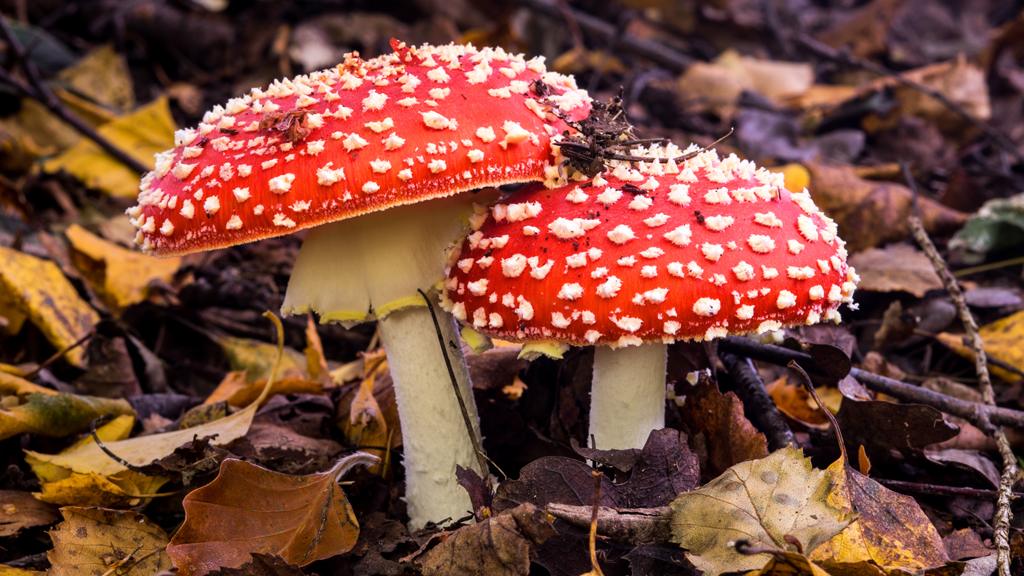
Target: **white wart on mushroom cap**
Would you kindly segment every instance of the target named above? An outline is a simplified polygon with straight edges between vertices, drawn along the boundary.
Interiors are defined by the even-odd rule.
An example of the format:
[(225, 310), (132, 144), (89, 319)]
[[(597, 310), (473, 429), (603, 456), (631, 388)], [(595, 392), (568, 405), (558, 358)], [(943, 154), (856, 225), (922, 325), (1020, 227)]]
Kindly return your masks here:
[(637, 345), (645, 341), (701, 340), (742, 333), (761, 332), (796, 324), (814, 324), (823, 319), (839, 321), (838, 306), (851, 300), (857, 279), (834, 223), (816, 207), (807, 191), (792, 193), (784, 188), (782, 176), (731, 155), (721, 160), (715, 150), (702, 152), (678, 166), (668, 159), (683, 154), (673, 145), (633, 150), (635, 155), (662, 159), (633, 166), (619, 163), (591, 180), (550, 189), (538, 185), (518, 192), (490, 209), (450, 263), (445, 298), (454, 315), (484, 333), (517, 340), (550, 340), (579, 345)]
[(547, 71), (542, 58), (529, 59), (497, 49), (457, 45), (409, 47), (393, 40), (394, 52), (367, 61), (352, 53), (337, 67), (278, 82), (210, 110), (197, 127), (177, 131), (174, 149), (157, 155), (154, 170), (143, 178), (138, 204), (127, 212), (138, 229), (137, 242), (145, 249), (162, 255), (201, 251), (285, 234), (324, 223), (490, 185), (543, 179), (553, 173), (549, 138), (567, 128), (561, 118), (580, 119), (590, 112), (590, 99), (572, 78)]

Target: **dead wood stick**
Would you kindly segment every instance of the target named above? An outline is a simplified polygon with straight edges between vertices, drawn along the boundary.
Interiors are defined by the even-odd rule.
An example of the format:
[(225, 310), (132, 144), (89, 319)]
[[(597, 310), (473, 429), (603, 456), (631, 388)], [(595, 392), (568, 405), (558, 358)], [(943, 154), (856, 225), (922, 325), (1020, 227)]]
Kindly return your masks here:
[[(654, 508), (618, 509), (603, 507), (597, 508), (597, 531), (602, 535), (618, 541), (640, 544), (664, 543), (671, 540), (670, 508), (666, 506)], [(555, 517), (579, 528), (589, 530), (592, 522), (593, 510), (592, 506), (581, 506), (553, 503), (547, 505), (546, 510)]]
[[(909, 221), (912, 234), (929, 259), (954, 303), (969, 340), (975, 359), (975, 368), (979, 381), (980, 389), (985, 405), (995, 406), (995, 397), (987, 362), (987, 357), (977, 324), (967, 304), (960, 286), (928, 235), (920, 219), (916, 216), (910, 216)], [(1010, 545), (1009, 534), (1012, 518), (1011, 493), (1018, 474), (1016, 459), (1005, 434), (1000, 426), (991, 425), (981, 428), (994, 436), (1002, 462), (1002, 470), (998, 492), (994, 522), (994, 540), (997, 551), (997, 569), (999, 576), (1010, 576)], [(914, 187), (913, 179), (909, 184)]]
[(719, 356), (736, 386), (735, 390), (742, 400), (750, 419), (757, 429), (764, 433), (768, 442), (769, 449), (773, 451), (788, 446), (797, 446), (793, 433), (772, 399), (768, 394), (764, 383), (750, 358), (741, 357), (727, 351), (720, 351)]
[(548, 0), (520, 0), (522, 5), (550, 18), (564, 20), (568, 14), (578, 27), (605, 43), (615, 42), (617, 46), (676, 73), (682, 72), (696, 60), (661, 43), (620, 33), (613, 24), (565, 5), (560, 8), (556, 2)]
[(148, 172), (148, 168), (132, 156), (103, 136), (65, 107), (59, 99), (43, 81), (35, 64), (30, 60), (26, 51), (13, 33), (4, 17), (0, 15), (0, 35), (10, 51), (14, 61), (20, 68), (28, 80), (27, 84), (3, 68), (0, 68), (0, 82), (9, 84), (24, 96), (37, 101), (53, 114), (85, 137), (92, 141), (119, 162), (139, 174)]
[[(989, 427), (993, 424), (1024, 428), (1024, 412), (1002, 407), (993, 406), (978, 402), (971, 402), (857, 368), (852, 368), (849, 374), (870, 389), (887, 394), (904, 401), (927, 405), (946, 413), (960, 417), (983, 429)], [(747, 338), (730, 336), (718, 341), (719, 348), (758, 360), (785, 366), (790, 360), (795, 360), (806, 366), (815, 366), (814, 360), (810, 354), (803, 352), (768, 344), (762, 344)]]

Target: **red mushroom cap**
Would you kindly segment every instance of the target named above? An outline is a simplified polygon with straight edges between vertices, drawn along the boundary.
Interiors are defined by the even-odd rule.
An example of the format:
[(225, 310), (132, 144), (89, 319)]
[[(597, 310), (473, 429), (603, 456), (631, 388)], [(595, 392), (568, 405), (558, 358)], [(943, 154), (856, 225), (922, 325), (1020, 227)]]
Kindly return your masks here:
[(505, 202), (494, 205), (462, 246), (447, 272), (446, 297), (453, 314), (486, 334), (517, 340), (542, 339), (581, 345), (597, 344), (632, 345), (648, 340), (667, 341), (714, 338), (733, 333), (761, 332), (795, 324), (813, 324), (823, 318), (838, 320), (838, 305), (850, 301), (858, 278), (847, 263), (844, 242), (836, 235), (836, 225), (816, 207), (807, 192), (791, 193), (783, 188), (782, 177), (732, 155), (720, 160), (714, 151), (702, 152), (680, 166), (667, 159), (680, 156), (678, 147), (639, 149), (633, 154), (663, 159), (631, 167), (620, 163), (589, 181), (550, 189), (537, 185), (517, 192)]
[(457, 45), (409, 47), (392, 40), (393, 53), (364, 61), (354, 52), (335, 68), (283, 80), (213, 108), (196, 128), (177, 131), (174, 149), (156, 155), (155, 170), (143, 177), (138, 205), (128, 210), (143, 248), (163, 255), (195, 252), (281, 235), (333, 221), (491, 185), (544, 179), (551, 171), (550, 137), (567, 128), (562, 119), (580, 120), (589, 113), (590, 99), (573, 78), (546, 71), (542, 58), (528, 59), (499, 49)]

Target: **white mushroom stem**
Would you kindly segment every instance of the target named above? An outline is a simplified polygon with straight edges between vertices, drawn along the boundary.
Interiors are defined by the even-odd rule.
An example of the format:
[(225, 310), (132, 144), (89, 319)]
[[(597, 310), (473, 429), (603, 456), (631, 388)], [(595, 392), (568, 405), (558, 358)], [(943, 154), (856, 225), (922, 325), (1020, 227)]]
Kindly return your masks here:
[[(445, 199), (396, 209), (319, 227), (307, 236), (294, 267), (283, 307), (285, 313), (317, 312), (323, 321), (338, 321), (349, 325), (379, 317), (379, 329), (393, 379), (402, 432), (408, 509), (411, 529), (421, 528), (427, 523), (460, 518), (473, 511), (467, 493), (456, 481), (456, 465), (481, 472), (473, 440), (479, 437), (478, 420), (467, 371), (452, 318), (437, 306), (432, 288), (443, 276), (446, 249), (464, 230), (471, 206), (466, 199)], [(418, 290), (430, 293), (452, 364), (473, 429), (467, 429), (439, 344), (432, 318)]]
[(666, 387), (667, 345), (659, 343), (647, 343), (640, 346), (631, 346), (616, 348), (600, 346), (595, 349), (591, 395), (590, 433), (597, 449), (626, 449), (643, 447), (651, 431), (664, 427)]

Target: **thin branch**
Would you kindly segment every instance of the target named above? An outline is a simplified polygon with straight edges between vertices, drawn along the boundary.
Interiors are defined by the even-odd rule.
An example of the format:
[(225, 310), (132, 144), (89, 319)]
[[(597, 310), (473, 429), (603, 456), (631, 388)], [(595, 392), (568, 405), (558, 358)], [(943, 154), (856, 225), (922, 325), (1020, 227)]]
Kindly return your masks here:
[(807, 390), (819, 409), (825, 416), (829, 422), (835, 434), (842, 460), (846, 467), (850, 464), (845, 442), (837, 418), (824, 403), (819, 396), (810, 377), (796, 360), (788, 362), (787, 366), (798, 374), (802, 383)]
[(719, 356), (735, 385), (735, 390), (742, 400), (751, 421), (767, 438), (769, 449), (773, 451), (788, 446), (797, 446), (793, 433), (776, 405), (767, 392), (764, 382), (757, 371), (751, 359), (720, 350)]
[(682, 72), (696, 60), (661, 43), (625, 34), (620, 34), (614, 25), (601, 19), (568, 6), (560, 7), (549, 0), (520, 0), (520, 4), (548, 17), (564, 21), (566, 13), (571, 15), (573, 21), (584, 31), (604, 43), (617, 42), (617, 46), (670, 70), (677, 73)]
[(454, 393), (459, 404), (461, 414), (480, 466), (480, 471), (489, 487), (491, 483), (488, 464), (488, 459), (485, 454), (476, 433), (471, 419), (449, 356), (447, 346), (432, 302), (424, 290), (416, 289), (424, 300), (432, 320)]
[[(926, 232), (920, 219), (916, 216), (911, 216), (908, 220), (914, 238), (928, 257), (955, 305), (968, 336), (975, 360), (975, 367), (983, 400), (989, 406), (995, 406), (995, 395), (987, 363), (987, 357), (977, 324), (966, 302), (962, 289)], [(999, 576), (1010, 576), (1010, 548), (1009, 533), (1012, 519), (1011, 494), (1018, 473), (1016, 459), (1008, 440), (1001, 427), (991, 427), (987, 430), (994, 436), (1002, 462), (1002, 471), (996, 504), (994, 528), (994, 539), (997, 551), (997, 567)]]
[(846, 50), (834, 48), (802, 32), (795, 37), (796, 42), (802, 47), (821, 57), (843, 65), (859, 68), (893, 80), (898, 83), (932, 98), (968, 123), (977, 128), (1007, 152), (1015, 157), (1018, 162), (1024, 162), (1024, 158), (1014, 141), (1001, 130), (988, 123), (976, 118), (961, 106), (939, 91), (890, 70), (880, 64), (857, 56)]
[[(912, 384), (876, 374), (859, 368), (851, 368), (850, 375), (873, 391), (884, 393), (904, 401), (927, 405), (946, 413), (960, 417), (983, 429), (989, 429), (994, 424), (1024, 429), (1024, 412), (1003, 407), (991, 406), (983, 403), (967, 401)], [(815, 366), (814, 360), (810, 354), (773, 345), (756, 342), (747, 338), (730, 336), (718, 341), (719, 348), (744, 356), (778, 365), (786, 365), (790, 360), (795, 360), (806, 366)]]
[(13, 33), (4, 17), (0, 14), (0, 35), (13, 55), (14, 60), (28, 80), (28, 84), (17, 78), (8, 71), (0, 68), (0, 82), (9, 84), (24, 96), (37, 101), (53, 114), (85, 137), (92, 141), (118, 161), (139, 174), (143, 174), (149, 171), (147, 167), (116, 145), (100, 134), (76, 115), (68, 110), (42, 79), (36, 65), (32, 62), (24, 48)]
[[(996, 498), (998, 494), (996, 490), (954, 486), (950, 486), (904, 481), (888, 479), (876, 479), (880, 484), (898, 491), (928, 495), (966, 497), (980, 499), (989, 499)], [(1010, 496), (1015, 499), (1024, 497), (1024, 493), (1014, 491)]]

